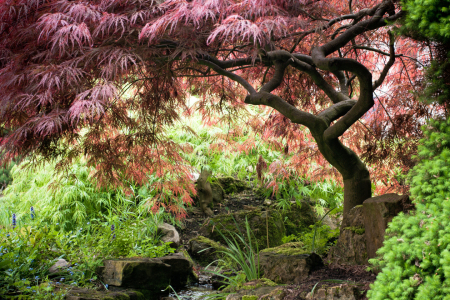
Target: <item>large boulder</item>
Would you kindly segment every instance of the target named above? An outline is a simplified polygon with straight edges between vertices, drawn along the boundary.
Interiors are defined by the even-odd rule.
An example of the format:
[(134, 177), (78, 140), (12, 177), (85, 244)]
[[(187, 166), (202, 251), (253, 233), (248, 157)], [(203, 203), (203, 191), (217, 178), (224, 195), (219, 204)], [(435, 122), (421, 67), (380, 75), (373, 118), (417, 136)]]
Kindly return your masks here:
[(364, 265), (368, 263), (366, 240), (363, 211), (363, 206), (359, 205), (351, 209), (347, 218), (345, 218), (341, 226), (341, 232), (335, 246), (331, 247), (329, 251), (327, 260), (333, 263), (348, 265)]
[(161, 241), (165, 242), (166, 243), (170, 243), (171, 248), (178, 248), (180, 245), (180, 237), (178, 232), (175, 227), (171, 225), (166, 223), (163, 223), (157, 226), (157, 234), (161, 236)]
[(181, 254), (174, 254), (160, 258), (137, 258), (113, 259), (103, 260), (104, 266), (98, 270), (102, 278), (104, 283), (114, 287), (139, 289), (157, 292), (163, 290), (169, 285), (176, 287), (183, 287), (191, 280), (196, 280), (193, 274), (192, 263)]
[(285, 236), (285, 229), (282, 216), (277, 210), (263, 210), (259, 208), (255, 208), (254, 210), (246, 211), (241, 211), (229, 214), (223, 214), (217, 215), (206, 221), (199, 232), (204, 236), (226, 245), (226, 242), (220, 233), (230, 238), (230, 233), (242, 234), (246, 239), (247, 235), (245, 224), (245, 220), (247, 219), (251, 229), (252, 239), (255, 239), (260, 250), (267, 248), (269, 242), (269, 247), (275, 247), (282, 244), (282, 237)]
[(202, 236), (198, 236), (188, 241), (188, 250), (192, 258), (196, 260), (200, 265), (205, 266), (223, 257), (224, 255), (219, 252), (227, 249), (219, 243)]
[(406, 212), (414, 207), (411, 202), (408, 195), (398, 195), (393, 193), (371, 198), (364, 201), (363, 208), (365, 231), (365, 235), (367, 243), (367, 254), (369, 259), (376, 257), (376, 252), (383, 244), (385, 232), (388, 223), (391, 222), (394, 216), (398, 215), (399, 212)]
[(307, 253), (301, 242), (294, 242), (285, 244), (278, 247), (265, 249), (260, 252), (259, 261), (260, 259), (260, 268), (265, 277), (277, 283), (290, 284), (298, 284), (308, 277), (310, 272), (323, 266), (322, 260), (320, 256), (314, 253)]

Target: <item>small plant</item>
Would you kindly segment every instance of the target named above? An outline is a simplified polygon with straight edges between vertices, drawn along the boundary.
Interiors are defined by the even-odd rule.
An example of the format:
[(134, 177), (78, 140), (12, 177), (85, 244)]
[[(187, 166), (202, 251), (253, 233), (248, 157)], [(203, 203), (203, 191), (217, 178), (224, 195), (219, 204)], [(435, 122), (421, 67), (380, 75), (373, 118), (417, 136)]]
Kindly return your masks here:
[[(239, 234), (234, 232), (229, 231), (223, 232), (217, 229), (227, 244), (227, 249), (218, 251), (224, 255), (224, 258), (217, 261), (231, 267), (236, 275), (234, 276), (228, 276), (219, 272), (211, 271), (210, 272), (223, 278), (226, 280), (226, 284), (233, 286), (238, 286), (245, 282), (261, 278), (260, 277), (259, 253), (258, 244), (253, 242), (252, 233), (247, 218), (245, 221), (246, 232), (245, 236), (239, 229)], [(236, 226), (238, 226), (236, 221), (235, 220)]]

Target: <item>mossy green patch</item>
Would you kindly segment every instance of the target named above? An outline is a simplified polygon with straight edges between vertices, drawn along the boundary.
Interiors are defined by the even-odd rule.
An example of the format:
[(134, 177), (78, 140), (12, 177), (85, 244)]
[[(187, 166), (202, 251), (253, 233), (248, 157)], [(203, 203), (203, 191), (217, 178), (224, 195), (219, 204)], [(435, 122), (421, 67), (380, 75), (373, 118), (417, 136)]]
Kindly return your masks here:
[(349, 230), (359, 235), (361, 235), (365, 233), (365, 228), (363, 227), (345, 227), (344, 230)]
[(272, 248), (268, 248), (261, 251), (261, 252), (266, 253), (272, 252), (273, 253), (287, 255), (295, 255), (308, 254), (309, 252), (303, 244), (304, 243), (298, 242), (290, 242), (292, 243), (288, 243)]
[(217, 250), (226, 250), (226, 247), (215, 241), (210, 239), (203, 236), (198, 236), (195, 238), (190, 240), (195, 240), (201, 243), (207, 244), (208, 245), (212, 248), (216, 249)]
[(231, 293), (235, 292), (239, 290), (254, 290), (261, 287), (265, 287), (269, 286), (271, 287), (280, 285), (276, 283), (269, 279), (265, 278), (261, 278), (256, 280), (255, 280), (242, 284), (231, 286), (226, 287), (223, 291), (224, 292)]
[(258, 296), (254, 295), (244, 295), (242, 298), (242, 300), (258, 300)]

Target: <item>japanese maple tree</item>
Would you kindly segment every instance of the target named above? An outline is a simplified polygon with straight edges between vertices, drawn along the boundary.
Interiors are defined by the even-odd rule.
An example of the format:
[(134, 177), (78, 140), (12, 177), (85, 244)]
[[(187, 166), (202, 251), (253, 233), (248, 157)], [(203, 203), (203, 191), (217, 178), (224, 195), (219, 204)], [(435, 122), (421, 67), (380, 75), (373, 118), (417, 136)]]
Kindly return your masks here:
[[(164, 127), (173, 124), (183, 109), (188, 110), (186, 103), (190, 94), (200, 95), (199, 109), (207, 116), (210, 108), (227, 106), (239, 112), (247, 104), (268, 106), (277, 111), (263, 125), (271, 124), (272, 133), (292, 141), (303, 126), (308, 128), (321, 154), (342, 175), (344, 186), (344, 215), (352, 208), (371, 196), (371, 178), (368, 169), (355, 152), (361, 153), (366, 140), (372, 138), (367, 132), (382, 133), (399, 125), (398, 121), (423, 109), (422, 116), (430, 113), (426, 107), (418, 109), (416, 104), (409, 106), (414, 96), (407, 90), (414, 90), (421, 77), (421, 45), (395, 36), (395, 24), (404, 14), (397, 1), (388, 0), (330, 1), (308, 0), (128, 0), (5, 0), (0, 2), (0, 125), (10, 130), (2, 145), (10, 155), (36, 153), (45, 158), (62, 157), (66, 160), (84, 154), (98, 171), (96, 175), (100, 182), (120, 182), (123, 176), (141, 182), (147, 173), (156, 172), (157, 176), (166, 176), (167, 180), (159, 189), (172, 189), (188, 203), (193, 186), (185, 175), (190, 171), (179, 154), (183, 146), (174, 144), (164, 136)], [(362, 129), (350, 138), (344, 138), (350, 127)], [(383, 129), (386, 120), (391, 122)]]

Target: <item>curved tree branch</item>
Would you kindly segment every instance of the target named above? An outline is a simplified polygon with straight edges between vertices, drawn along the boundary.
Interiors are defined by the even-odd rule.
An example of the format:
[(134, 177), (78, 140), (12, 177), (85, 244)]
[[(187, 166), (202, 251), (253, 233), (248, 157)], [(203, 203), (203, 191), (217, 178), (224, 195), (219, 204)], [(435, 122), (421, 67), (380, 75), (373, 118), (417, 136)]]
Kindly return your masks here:
[(283, 78), (285, 70), (289, 64), (289, 60), (284, 62), (278, 60), (274, 62), (275, 68), (275, 72), (273, 76), (260, 90), (262, 92), (266, 92), (270, 93), (271, 92), (275, 89), (283, 82)]
[(285, 101), (280, 97), (267, 92), (256, 92), (258, 93), (248, 95), (245, 99), (245, 103), (249, 104), (258, 105), (266, 105), (271, 107), (275, 109), (289, 119), (294, 123), (303, 125), (307, 127), (312, 130), (324, 121), (310, 113), (308, 113), (300, 110)]
[(312, 58), (318, 67), (323, 70), (328, 70), (333, 72), (342, 71), (349, 71), (356, 75), (360, 82), (360, 96), (356, 104), (340, 119), (332, 126), (325, 130), (324, 135), (325, 140), (329, 140), (337, 138), (343, 134), (346, 130), (369, 110), (374, 105), (372, 89), (372, 75), (366, 67), (360, 63), (352, 59), (342, 58), (326, 58), (322, 47), (312, 49)]
[(220, 67), (214, 63), (203, 59), (199, 59), (198, 62), (201, 64), (208, 66), (219, 74), (227, 77), (239, 83), (251, 94), (255, 94), (256, 92), (252, 85), (243, 78), (240, 76), (234, 73), (228, 71)]
[(328, 126), (334, 121), (346, 114), (357, 102), (356, 100), (350, 99), (335, 104), (319, 113), (318, 116), (324, 120)]

